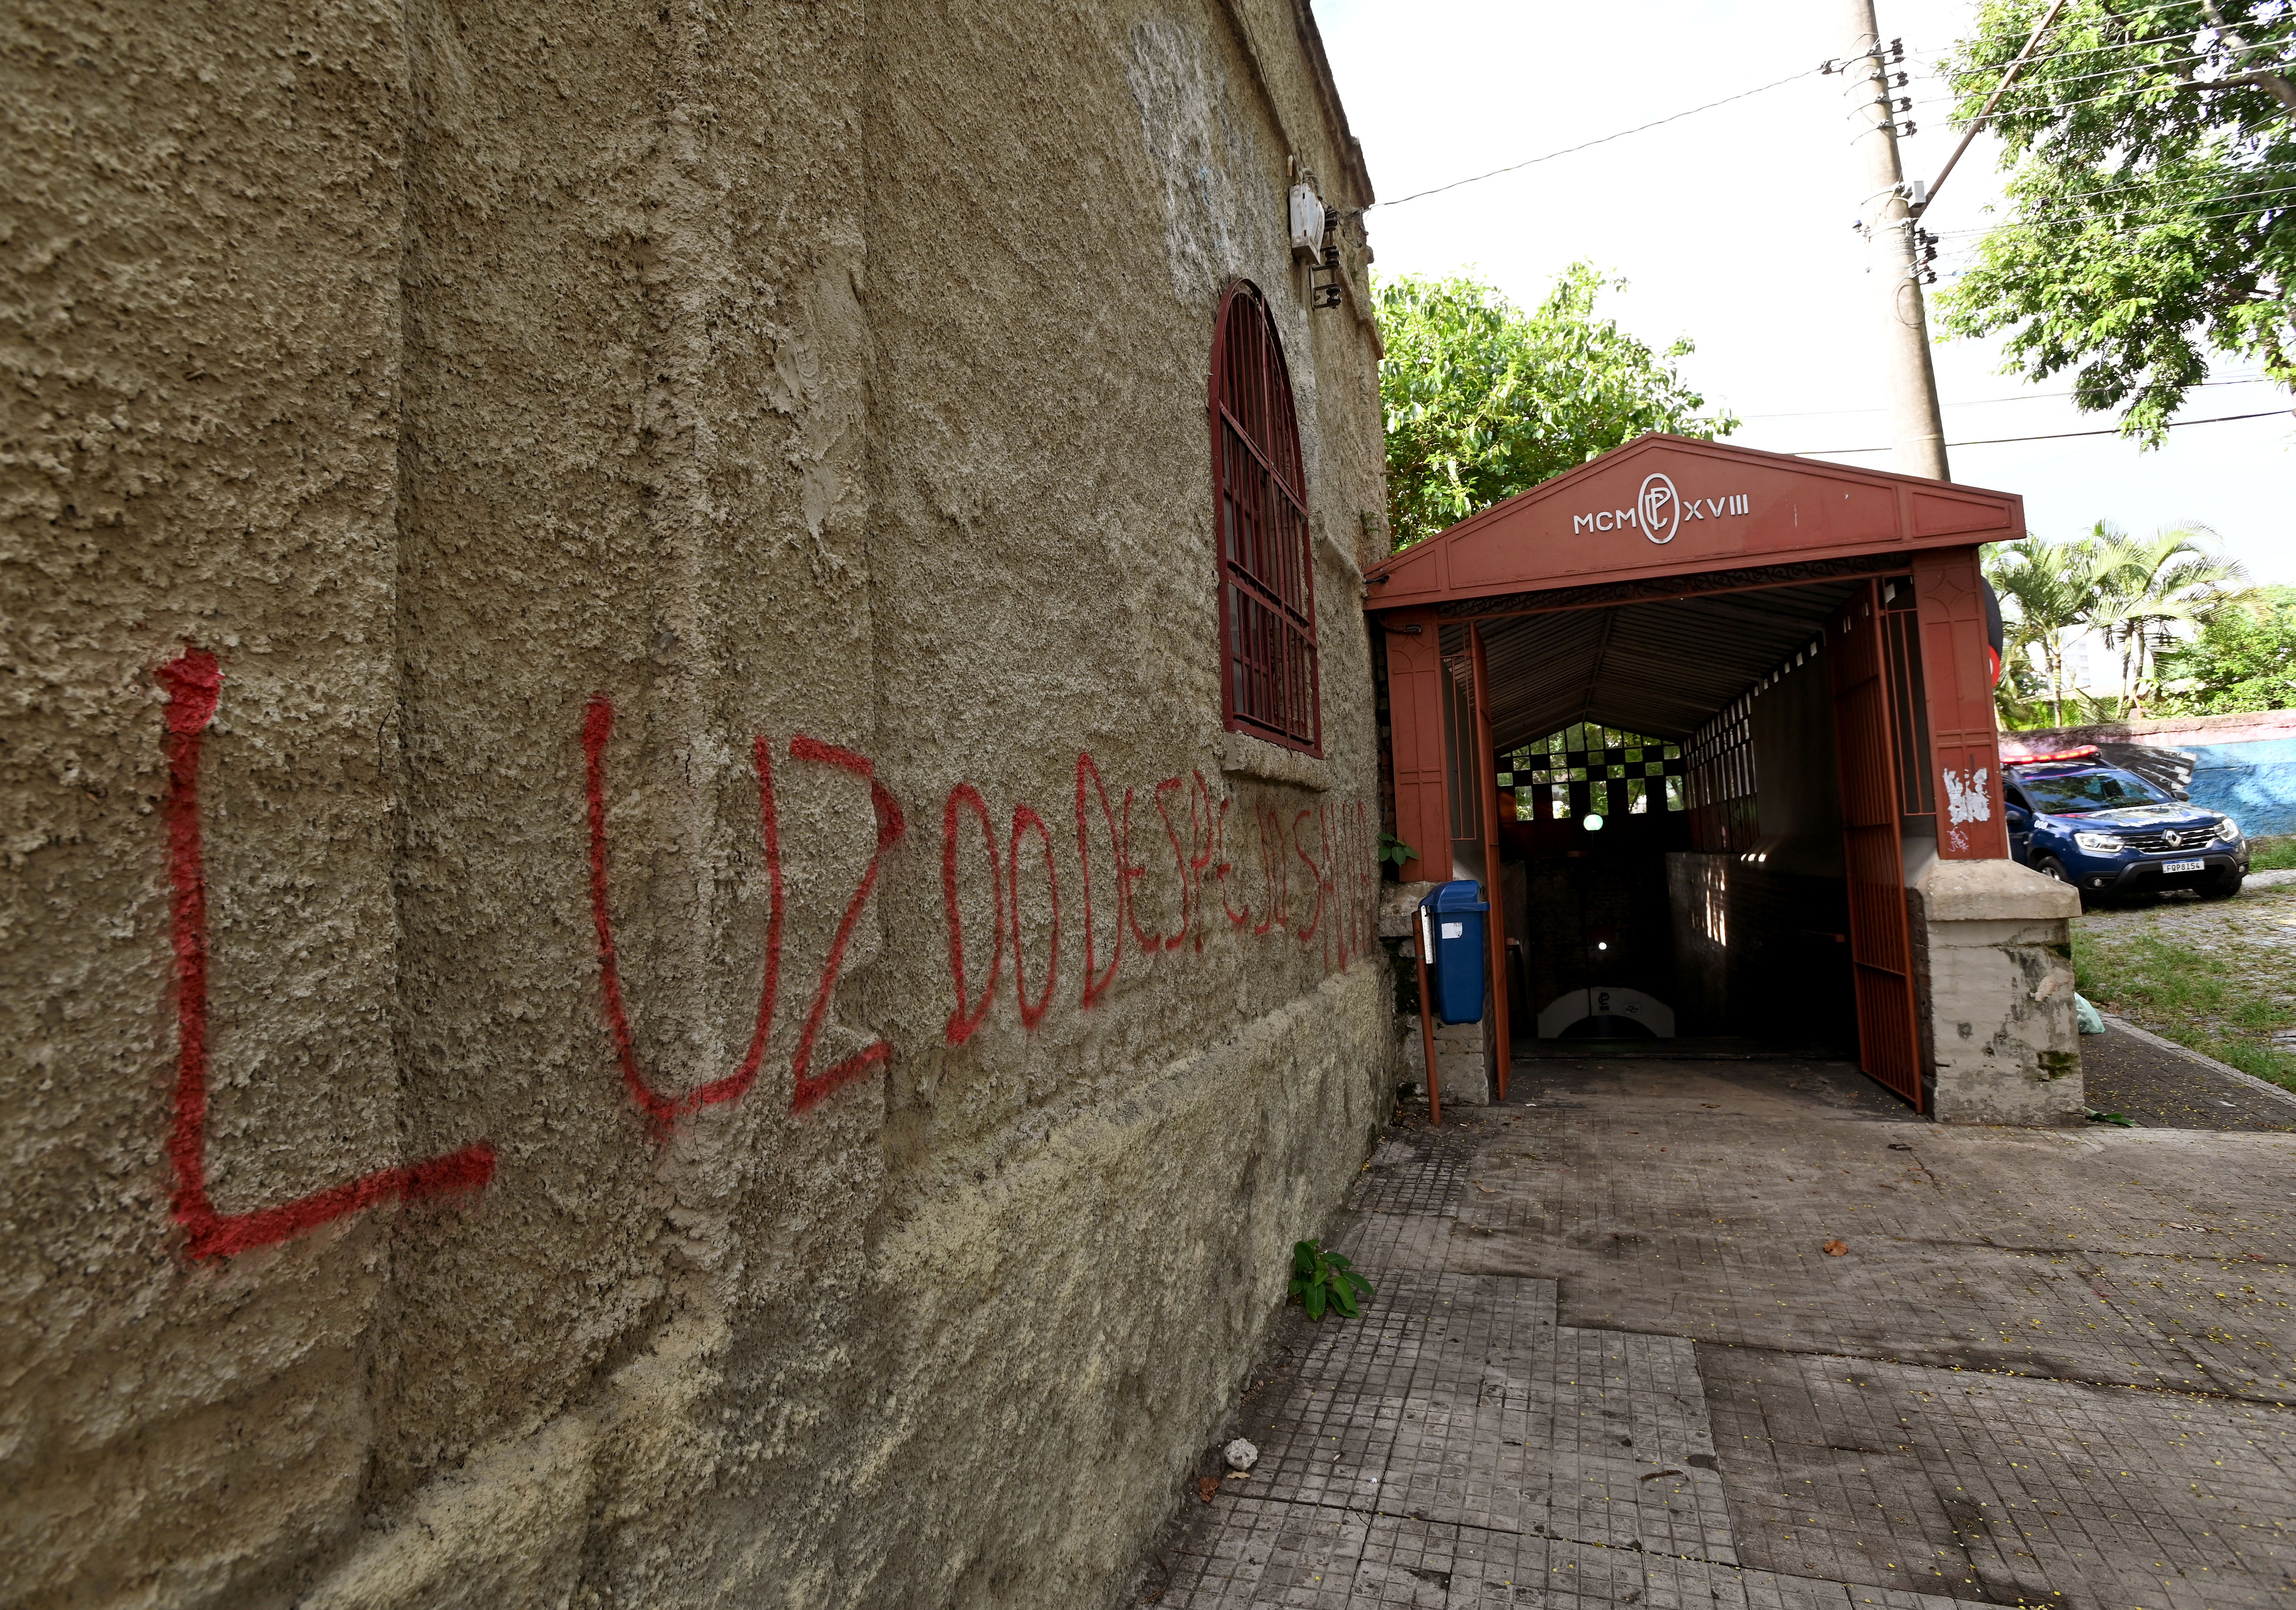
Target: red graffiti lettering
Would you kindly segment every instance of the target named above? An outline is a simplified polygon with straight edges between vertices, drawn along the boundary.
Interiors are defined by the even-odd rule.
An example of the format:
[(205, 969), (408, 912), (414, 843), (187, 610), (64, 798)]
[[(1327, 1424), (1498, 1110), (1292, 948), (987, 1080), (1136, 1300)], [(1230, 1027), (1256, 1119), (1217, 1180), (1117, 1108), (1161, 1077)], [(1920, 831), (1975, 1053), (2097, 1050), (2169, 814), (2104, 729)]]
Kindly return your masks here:
[(482, 1188), (491, 1181), (496, 1166), (496, 1151), (484, 1142), (412, 1165), (378, 1171), (272, 1208), (228, 1214), (217, 1212), (208, 1195), (205, 1142), (209, 1074), (208, 1007), (208, 918), (199, 787), (204, 734), (218, 710), (223, 675), (213, 653), (189, 646), (181, 656), (159, 668), (155, 677), (168, 696), (161, 740), (168, 779), (162, 809), (168, 842), (168, 866), (178, 1039), (178, 1063), (174, 1117), (167, 1148), (174, 1173), (173, 1218), (186, 1232), (189, 1255), (196, 1260), (222, 1257), (286, 1240), (355, 1212), (393, 1201), (408, 1201)]
[(813, 1049), (842, 965), (850, 936), (877, 879), (885, 854), (903, 835), (906, 824), (897, 801), (874, 776), (873, 761), (855, 752), (800, 735), (791, 738), (791, 758), (840, 768), (868, 783), (877, 828), (874, 851), (835, 932), (816, 993), (793, 1055), (791, 1113), (805, 1113), (840, 1088), (890, 1057), (892, 1046), (881, 1039), (816, 1076), (809, 1072)]
[(1187, 938), (1193, 909), (1192, 875), (1188, 856), (1181, 848), (1176, 828), (1163, 798), (1167, 791), (1179, 789), (1183, 784), (1183, 778), (1175, 776), (1157, 783), (1154, 792), (1155, 802), (1174, 855), (1181, 897), (1180, 925), (1175, 933), (1163, 939), (1162, 946), (1167, 951), (1181, 948)]
[[(1217, 853), (1217, 822), (1211, 794), (1200, 772), (1193, 772), (1190, 793), (1190, 853), (1187, 868), (1188, 883), (1198, 908), (1201, 907), (1203, 874), (1211, 865)], [(1201, 954), (1210, 923), (1200, 916), (1195, 924), (1194, 949)]]
[[(1228, 902), (1226, 886), (1234, 869), (1233, 863), (1224, 858), (1219, 860), (1216, 871), (1216, 879), (1220, 883), (1222, 908), (1233, 926), (1242, 929), (1250, 924), (1250, 915), (1248, 903), (1244, 911), (1239, 913)], [(1233, 796), (1221, 799), (1214, 834), (1216, 854), (1225, 851), (1225, 827), (1228, 810), (1233, 802)]]
[(1362, 943), (1356, 947), (1365, 956), (1371, 956), (1371, 948), (1380, 938), (1380, 858), (1377, 847), (1371, 837), (1371, 817), (1360, 803), (1355, 807), (1355, 876), (1363, 892), (1357, 903), (1362, 925)]
[[(1011, 881), (1012, 944), (1014, 962), (1016, 1001), (1024, 1029), (1033, 1031), (1046, 1013), (1055, 983), (1059, 954), (1060, 906), (1056, 867), (1048, 829), (1035, 809), (1025, 804), (1016, 805), (1013, 813), (1008, 860)], [(1021, 917), (1020, 883), (1022, 835), (1030, 829), (1037, 834), (1042, 847), (1051, 908), (1051, 926), (1046, 972), (1043, 990), (1033, 1005), (1028, 998), (1025, 987), (1025, 952), (1021, 930)]]
[[(1079, 1005), (1086, 1010), (1093, 1008), (1112, 982), (1123, 956), (1124, 932), (1128, 913), (1128, 885), (1119, 830), (1096, 767), (1089, 753), (1080, 753), (1077, 764), (1076, 801), (1077, 832), (1082, 873), (1084, 911), (1084, 983)], [(1095, 977), (1095, 924), (1092, 899), (1092, 864), (1087, 822), (1087, 801), (1085, 784), (1087, 773), (1092, 777), (1111, 842), (1111, 855), (1117, 864), (1118, 909), (1113, 924), (1115, 945), (1105, 971)]]
[[(991, 820), (981, 794), (966, 781), (951, 791), (945, 806), (942, 873), (948, 931), (949, 959), (955, 1001), (944, 1032), (947, 1045), (962, 1046), (981, 1024), (990, 1009), (1004, 956), (1005, 919), (1004, 889)], [(957, 824), (960, 807), (969, 808), (978, 817), (989, 862), (989, 880), (995, 902), (994, 948), (988, 977), (982, 985), (979, 1005), (968, 1014), (966, 1007), (967, 990), (957, 873)]]
[[(1254, 937), (1263, 937), (1272, 930), (1280, 932), (1287, 926), (1289, 916), (1288, 884), (1283, 850), (1283, 830), (1280, 817), (1275, 811), (1263, 808), (1254, 812), (1258, 820), (1260, 858), (1267, 904), (1264, 916), (1253, 930)], [(1275, 842), (1271, 850), (1268, 835), (1271, 824), (1275, 827)]]
[(1144, 931), (1139, 919), (1139, 900), (1132, 886), (1147, 876), (1146, 868), (1132, 858), (1130, 843), (1131, 815), (1135, 791), (1128, 788), (1125, 793), (1122, 810), (1120, 841), (1118, 849), (1119, 876), (1124, 887), (1124, 908), (1128, 927), (1144, 956), (1154, 956), (1163, 949), (1160, 937)]
[(749, 1090), (761, 1064), (776, 1003), (784, 912), (783, 888), (769, 740), (761, 735), (753, 740), (753, 766), (758, 780), (761, 835), (768, 879), (770, 910), (766, 931), (760, 992), (751, 1041), (734, 1072), (694, 1088), (681, 1099), (665, 1096), (652, 1084), (641, 1067), (619, 974), (619, 961), (610, 911), (605, 758), (615, 715), (610, 698), (601, 693), (588, 702), (584, 726), (592, 908), (606, 1014), (626, 1088), (660, 1135), (666, 1136), (685, 1115), (706, 1106), (736, 1102)]
[(1314, 908), (1307, 925), (1294, 930), (1294, 937), (1303, 945), (1310, 942), (1322, 923), (1324, 897), (1328, 883), (1324, 870), (1307, 851), (1303, 836), (1300, 833), (1300, 824), (1316, 812), (1302, 809), (1296, 815), (1292, 825), (1293, 851), (1300, 862), (1307, 867), (1314, 881), (1316, 892)]

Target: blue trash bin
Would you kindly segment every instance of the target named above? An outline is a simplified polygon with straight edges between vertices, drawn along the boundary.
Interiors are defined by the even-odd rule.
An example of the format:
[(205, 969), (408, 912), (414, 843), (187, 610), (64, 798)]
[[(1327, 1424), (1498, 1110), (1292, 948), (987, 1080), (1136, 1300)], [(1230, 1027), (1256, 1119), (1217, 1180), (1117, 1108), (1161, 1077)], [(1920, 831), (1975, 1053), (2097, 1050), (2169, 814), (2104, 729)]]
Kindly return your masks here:
[(1488, 978), (1484, 928), (1488, 905), (1481, 899), (1480, 884), (1472, 880), (1458, 880), (1437, 885), (1420, 903), (1420, 934), (1426, 949), (1436, 1020), (1453, 1024), (1480, 1022), (1484, 1015)]

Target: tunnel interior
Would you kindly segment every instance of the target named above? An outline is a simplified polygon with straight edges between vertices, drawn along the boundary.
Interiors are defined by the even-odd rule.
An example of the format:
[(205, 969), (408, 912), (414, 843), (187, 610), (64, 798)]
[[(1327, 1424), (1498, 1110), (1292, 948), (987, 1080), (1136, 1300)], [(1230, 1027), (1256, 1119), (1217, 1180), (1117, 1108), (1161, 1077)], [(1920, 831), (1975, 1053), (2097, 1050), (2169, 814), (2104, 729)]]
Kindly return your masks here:
[[(1453, 875), (1478, 879), (1501, 905), (1507, 933), (1506, 974), (1514, 1056), (1717, 1052), (1854, 1058), (1857, 1044), (1833, 697), (1824, 627), (1863, 579), (1519, 614), (1480, 622), (1496, 775), (1476, 788), (1453, 787)], [(1443, 649), (1453, 677), (1450, 756), (1474, 758), (1472, 667), (1466, 628), (1446, 628)], [(1495, 807), (1499, 867), (1488, 868), (1480, 801)], [(1911, 606), (1911, 589), (1901, 581), (1882, 582), (1883, 608)]]

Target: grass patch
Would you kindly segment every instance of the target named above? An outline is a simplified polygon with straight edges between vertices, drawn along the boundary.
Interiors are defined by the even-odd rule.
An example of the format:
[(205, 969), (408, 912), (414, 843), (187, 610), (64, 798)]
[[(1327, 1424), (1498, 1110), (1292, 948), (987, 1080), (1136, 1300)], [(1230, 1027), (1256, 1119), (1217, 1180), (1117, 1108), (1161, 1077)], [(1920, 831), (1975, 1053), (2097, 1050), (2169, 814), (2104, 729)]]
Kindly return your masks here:
[(2251, 839), (2251, 871), (2258, 872), (2296, 868), (2296, 835), (2279, 835)]
[[(2161, 932), (2152, 924), (2075, 922), (2072, 946), (2078, 990), (2093, 1003), (2161, 1036), (2267, 1080), (2296, 1091), (2296, 1047), (2274, 1043), (2274, 1036), (2296, 1027), (2296, 997), (2289, 992), (2285, 944), (2261, 933), (2197, 936)], [(2296, 911), (2296, 901), (2275, 900), (2272, 908)]]

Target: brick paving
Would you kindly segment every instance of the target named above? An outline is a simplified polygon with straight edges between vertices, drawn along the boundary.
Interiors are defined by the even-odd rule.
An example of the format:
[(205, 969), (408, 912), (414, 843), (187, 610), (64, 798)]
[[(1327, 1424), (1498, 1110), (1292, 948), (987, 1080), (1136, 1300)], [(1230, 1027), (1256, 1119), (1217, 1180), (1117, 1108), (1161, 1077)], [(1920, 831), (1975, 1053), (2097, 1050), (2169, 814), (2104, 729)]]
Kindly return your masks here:
[(1363, 1319), (1312, 1325), (1292, 1310), (1238, 1409), (1234, 1431), (1260, 1445), (1259, 1468), (1185, 1508), (1140, 1570), (1131, 1600), (1169, 1606), (1925, 1607), (1975, 1603), (2160, 1610), (2296, 1603), (2296, 1392), (2287, 1366), (2296, 1331), (2296, 1136), (2256, 1127), (2005, 1130), (1934, 1127), (1837, 1064), (1647, 1061), (1518, 1064), (1511, 1103), (1393, 1129), (1332, 1236), (1379, 1288)]
[(2106, 1033), (2083, 1037), (2081, 1046), (2086, 1098), (2092, 1110), (2120, 1113), (2144, 1127), (2296, 1131), (2296, 1095), (2265, 1088), (2208, 1057), (2138, 1032), (2108, 1016)]

